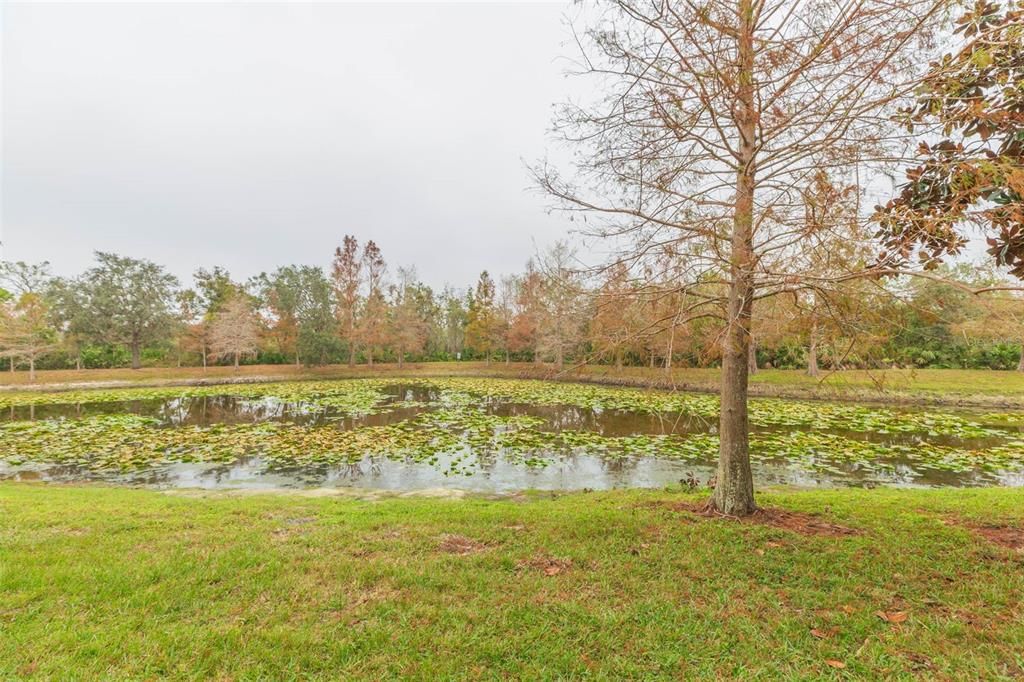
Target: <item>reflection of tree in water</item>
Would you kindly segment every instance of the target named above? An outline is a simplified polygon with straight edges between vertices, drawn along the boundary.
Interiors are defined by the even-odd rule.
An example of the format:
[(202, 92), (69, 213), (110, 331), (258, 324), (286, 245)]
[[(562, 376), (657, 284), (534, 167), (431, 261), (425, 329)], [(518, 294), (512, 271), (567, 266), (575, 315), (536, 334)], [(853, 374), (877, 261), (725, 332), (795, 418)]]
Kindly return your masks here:
[(604, 472), (610, 475), (615, 475), (618, 479), (635, 473), (638, 465), (638, 459), (634, 457), (599, 457)]
[(232, 396), (200, 396), (198, 397), (177, 399), (166, 401), (164, 405), (166, 420), (175, 425), (190, 425), (203, 426), (220, 423), (228, 424), (237, 423), (253, 423), (263, 421), (273, 421), (282, 419), (288, 413), (288, 404), (271, 399), (254, 400)]
[(159, 407), (161, 401), (124, 401), (118, 402), (46, 404), (40, 405), (31, 404), (16, 406), (12, 405), (0, 414), (0, 421), (30, 421), (61, 418), (74, 419), (80, 419), (85, 417), (131, 413), (147, 415), (155, 414)]
[(661, 435), (699, 433), (707, 433), (713, 431), (716, 425), (714, 421), (697, 415), (678, 412), (641, 413), (625, 410), (608, 410), (567, 405), (543, 406), (509, 403), (488, 405), (487, 413), (502, 417), (529, 416), (543, 419), (545, 423), (540, 430), (551, 431), (590, 431), (609, 437), (615, 437), (641, 434), (648, 435)]
[(361, 463), (356, 462), (354, 463), (350, 463), (337, 467), (337, 471), (343, 480), (356, 481), (362, 479), (365, 474)]
[(217, 483), (223, 483), (226, 479), (230, 479), (233, 472), (237, 471), (239, 467), (233, 463), (231, 464), (220, 464), (212, 466), (200, 472), (199, 479), (211, 479)]

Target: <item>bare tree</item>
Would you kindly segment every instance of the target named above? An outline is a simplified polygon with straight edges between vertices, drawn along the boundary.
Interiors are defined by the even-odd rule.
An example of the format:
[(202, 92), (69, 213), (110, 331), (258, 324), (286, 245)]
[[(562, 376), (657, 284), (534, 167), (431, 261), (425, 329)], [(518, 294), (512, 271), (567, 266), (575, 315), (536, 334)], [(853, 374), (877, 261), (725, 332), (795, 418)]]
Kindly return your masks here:
[(209, 342), (210, 354), (216, 358), (231, 357), (236, 371), (239, 367), (241, 357), (256, 356), (260, 340), (259, 327), (250, 301), (244, 294), (236, 294), (226, 301), (219, 312), (215, 313), (209, 327)]
[(797, 290), (813, 290), (825, 297), (832, 283), (864, 272), (822, 277), (811, 271), (809, 253), (830, 248), (839, 237), (829, 228), (815, 232), (803, 221), (801, 190), (818, 171), (852, 175), (885, 164), (904, 154), (892, 117), (899, 103), (913, 90), (919, 55), (946, 0), (707, 0), (703, 2), (655, 0), (617, 0), (602, 5), (592, 27), (579, 39), (583, 49), (582, 72), (598, 77), (606, 97), (588, 106), (567, 106), (556, 126), (566, 141), (579, 149), (576, 182), (565, 181), (550, 167), (536, 169), (540, 184), (571, 211), (591, 213), (584, 232), (611, 240), (622, 262), (634, 267), (657, 262), (666, 248), (678, 254), (676, 285), (683, 289), (695, 282), (720, 283), (689, 302), (681, 320), (716, 314), (723, 322), (719, 468), (710, 507), (724, 514), (746, 515), (756, 510), (750, 462), (747, 396), (752, 311), (754, 299)]
[(387, 343), (388, 321), (388, 307), (384, 292), (384, 280), (386, 265), (379, 248), (372, 239), (365, 244), (360, 267), (366, 272), (367, 293), (359, 318), (357, 333), (357, 338), (366, 349), (368, 365), (372, 367), (375, 350)]
[(348, 345), (348, 364), (352, 368), (355, 364), (358, 329), (357, 318), (362, 272), (362, 263), (358, 257), (358, 242), (353, 236), (345, 235), (342, 247), (338, 247), (335, 251), (332, 267), (332, 279), (336, 301), (336, 315), (339, 324), (340, 336)]
[(12, 372), (14, 371), (15, 361), (20, 358), (29, 361), (29, 382), (35, 382), (36, 360), (58, 348), (56, 332), (50, 324), (47, 306), (41, 296), (28, 289), (15, 301), (0, 302), (0, 357), (10, 358)]
[(543, 277), (540, 301), (540, 318), (538, 328), (539, 350), (553, 356), (556, 367), (560, 370), (564, 365), (565, 357), (582, 341), (585, 316), (583, 283), (578, 268), (575, 254), (566, 242), (560, 240), (539, 258), (539, 270)]

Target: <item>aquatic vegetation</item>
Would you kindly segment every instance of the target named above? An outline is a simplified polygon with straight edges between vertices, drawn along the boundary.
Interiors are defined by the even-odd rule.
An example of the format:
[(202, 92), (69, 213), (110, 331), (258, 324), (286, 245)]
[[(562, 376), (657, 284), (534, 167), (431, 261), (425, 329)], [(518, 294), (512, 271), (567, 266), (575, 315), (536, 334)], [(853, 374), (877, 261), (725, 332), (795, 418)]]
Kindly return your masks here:
[[(178, 462), (230, 463), (244, 457), (261, 457), (268, 469), (336, 466), (380, 458), (436, 466), (448, 475), (472, 474), (497, 459), (537, 469), (581, 452), (609, 459), (654, 458), (708, 464), (715, 461), (718, 443), (715, 431), (718, 403), (716, 396), (549, 382), (464, 378), (402, 380), (381, 379), (101, 391), (54, 394), (10, 394), (0, 396), (0, 404), (10, 408), (79, 401), (86, 405), (121, 403), (125, 413), (0, 421), (0, 460), (15, 466), (30, 462), (53, 463), (95, 470), (137, 470)], [(803, 401), (757, 400), (751, 404), (753, 462), (792, 467), (805, 471), (842, 476), (858, 471), (862, 479), (900, 469), (911, 480), (924, 471), (987, 476), (1006, 471), (1024, 471), (1024, 442), (1012, 428), (1020, 419), (1015, 415), (983, 415), (972, 419), (958, 414)], [(175, 426), (159, 418), (131, 413), (133, 401), (179, 401), (225, 395), (244, 401), (292, 405), (296, 411), (326, 415), (310, 425), (276, 420)], [(664, 417), (661, 433), (645, 428), (609, 434), (542, 414), (584, 414), (595, 420), (614, 414)], [(395, 412), (392, 422), (368, 423), (363, 418)], [(677, 426), (680, 416), (688, 417), (685, 428)]]
[(236, 384), (201, 386), (84, 390), (53, 392), (22, 392), (0, 393), (0, 409), (30, 406), (117, 403), (130, 403), (140, 401), (156, 401), (221, 396), (252, 400), (271, 398), (284, 403), (301, 404), (316, 408), (330, 408), (353, 415), (369, 414), (390, 397), (379, 390), (396, 382), (374, 379), (344, 381), (324, 381)]

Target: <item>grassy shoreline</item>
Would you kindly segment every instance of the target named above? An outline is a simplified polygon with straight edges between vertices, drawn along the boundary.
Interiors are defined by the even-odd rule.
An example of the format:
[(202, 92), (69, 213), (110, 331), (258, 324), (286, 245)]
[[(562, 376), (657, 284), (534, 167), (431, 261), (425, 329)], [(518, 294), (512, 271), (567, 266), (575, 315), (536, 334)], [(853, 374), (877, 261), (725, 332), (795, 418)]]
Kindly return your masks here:
[[(243, 367), (238, 373), (229, 367), (193, 368), (163, 368), (99, 370), (56, 370), (39, 372), (39, 383), (29, 384), (24, 373), (0, 373), (0, 392), (61, 391), (83, 389), (213, 385), (239, 383), (356, 378), (465, 376), (540, 379), (698, 392), (717, 393), (718, 370), (683, 368), (667, 373), (659, 369), (588, 366), (557, 371), (553, 368), (524, 363), (439, 362), (435, 363), (408, 363), (402, 368), (392, 365), (359, 366), (352, 368), (341, 365), (316, 368), (259, 365)], [(811, 378), (796, 370), (762, 370), (751, 377), (751, 396), (893, 404), (1024, 408), (1024, 373), (986, 370), (848, 370)]]
[(191, 492), (172, 495), (139, 489), (0, 483), (0, 678), (79, 679), (340, 679), (767, 678), (843, 677), (1012, 679), (1024, 674), (1024, 554), (1015, 547), (1024, 527), (1024, 491), (1006, 489), (775, 491), (760, 496), (760, 504), (781, 510), (755, 524), (703, 517), (688, 510), (705, 497), (666, 491), (626, 491), (438, 499), (383, 495), (272, 495)]

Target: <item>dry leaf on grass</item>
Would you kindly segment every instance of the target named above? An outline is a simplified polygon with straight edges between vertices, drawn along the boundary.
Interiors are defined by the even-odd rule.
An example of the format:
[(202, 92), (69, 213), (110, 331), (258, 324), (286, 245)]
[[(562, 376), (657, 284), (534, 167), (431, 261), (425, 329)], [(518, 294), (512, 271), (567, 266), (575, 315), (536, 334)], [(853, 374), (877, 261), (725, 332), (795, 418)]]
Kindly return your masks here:
[(879, 610), (875, 612), (876, 616), (885, 621), (890, 623), (897, 624), (905, 622), (908, 618), (908, 613), (904, 611), (897, 611), (887, 612)]

